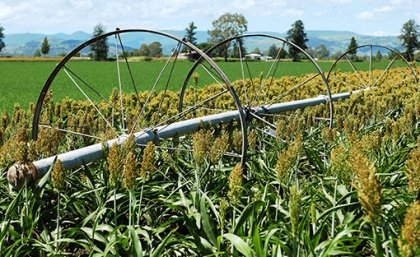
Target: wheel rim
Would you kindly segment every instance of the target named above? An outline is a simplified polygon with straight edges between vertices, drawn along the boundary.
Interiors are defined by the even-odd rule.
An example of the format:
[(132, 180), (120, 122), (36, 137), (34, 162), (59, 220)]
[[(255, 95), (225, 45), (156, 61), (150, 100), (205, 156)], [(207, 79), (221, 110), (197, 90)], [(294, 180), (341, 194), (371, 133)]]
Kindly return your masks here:
[[(196, 111), (201, 105), (215, 104), (220, 97), (229, 98), (230, 104), (238, 113), (236, 125), (241, 131), (245, 130), (244, 112), (237, 96), (228, 78), (212, 60), (195, 46), (175, 36), (162, 32), (151, 30), (136, 29), (118, 30), (110, 32), (91, 39), (81, 44), (67, 55), (63, 59), (50, 74), (41, 92), (35, 109), (32, 130), (32, 136), (35, 141), (41, 130), (47, 129), (62, 134), (69, 134), (73, 137), (80, 137), (87, 141), (99, 140), (101, 137), (99, 133), (106, 133), (112, 131), (114, 137), (126, 136), (140, 131), (157, 133), (173, 123), (190, 118), (198, 118), (204, 114)], [(216, 72), (219, 79), (217, 83), (218, 89), (214, 91), (205, 99), (205, 103), (200, 103), (180, 113), (176, 113), (176, 107), (179, 97), (179, 92), (169, 90), (172, 84), (182, 84), (182, 79), (176, 82), (176, 75), (186, 70), (185, 65), (193, 65), (192, 62), (181, 62), (178, 54), (184, 48), (189, 52), (194, 52)], [(77, 92), (78, 96), (87, 102), (90, 108), (84, 107), (95, 117), (94, 121), (86, 118), (85, 123), (93, 122), (102, 124), (95, 127), (101, 127), (103, 131), (86, 129), (87, 125), (70, 127), (68, 123), (70, 118), (62, 113), (65, 108), (61, 108), (59, 118), (53, 118), (48, 107), (50, 97), (48, 91), (58, 89), (73, 93)], [(131, 62), (126, 58), (129, 47), (125, 42), (140, 34), (152, 34), (156, 40), (176, 46), (154, 71), (137, 69), (139, 64)], [(93, 44), (104, 39), (112, 40), (114, 45), (112, 50), (115, 54), (115, 60), (109, 63), (101, 62), (86, 61), (79, 67), (80, 63), (71, 61), (78, 53), (85, 51)], [(243, 164), (246, 151), (246, 138), (242, 137), (241, 146), (233, 155)], [(114, 64), (113, 73), (117, 76), (110, 81), (106, 73), (98, 66)], [(130, 94), (131, 100), (135, 102), (134, 107), (127, 104), (128, 100), (125, 89)], [(94, 79), (85, 74), (102, 71)], [(155, 77), (151, 81), (142, 83), (142, 77)], [(116, 88), (112, 94), (108, 97), (112, 88)], [(180, 149), (192, 151), (191, 145), (188, 149)], [(110, 87), (104, 84), (108, 83), (113, 85)], [(220, 110), (215, 113), (220, 113), (226, 110)], [(76, 118), (78, 113), (71, 115)], [(175, 105), (170, 101), (176, 101)], [(136, 46), (140, 46), (141, 41)]]
[[(369, 45), (362, 45), (347, 51), (337, 58), (330, 69), (327, 76), (331, 89), (333, 93), (339, 93), (343, 90), (355, 90), (371, 88), (378, 86), (385, 81), (393, 78), (389, 77), (389, 71), (396, 68), (401, 69), (399, 71), (409, 76), (400, 81), (396, 81), (397, 84), (412, 80), (414, 83), (418, 84), (418, 80), (416, 72), (407, 60), (397, 51), (391, 48), (384, 46), (371, 44)], [(353, 81), (350, 82), (341, 80), (338, 75), (341, 71), (348, 72), (357, 78)], [(353, 51), (366, 53), (367, 64), (358, 60), (362, 57), (359, 57)], [(383, 56), (381, 60), (377, 60), (375, 52), (380, 51)], [(362, 72), (364, 69), (366, 72)]]
[[(262, 34), (249, 34), (235, 36), (218, 43), (205, 53), (213, 58), (217, 57), (218, 48), (228, 44), (237, 48), (237, 53), (236, 69), (241, 71), (241, 77), (235, 82), (244, 83), (243, 86), (234, 83), (236, 93), (239, 97), (247, 115), (247, 138), (251, 129), (256, 129), (263, 133), (272, 135), (276, 129), (276, 125), (273, 120), (265, 110), (275, 104), (280, 102), (298, 100), (309, 97), (314, 97), (323, 94), (326, 99), (331, 99), (331, 95), (326, 77), (319, 66), (311, 56), (301, 48), (290, 42), (284, 39), (270, 35)], [(310, 61), (307, 63), (311, 68), (312, 75), (308, 75), (303, 79), (297, 82), (292, 87), (284, 88), (272, 95), (269, 91), (274, 88), (273, 83), (284, 76), (279, 70), (280, 56), (281, 51), (293, 46)], [(256, 79), (261, 71), (256, 71), (255, 66), (256, 62), (250, 62), (246, 60), (246, 56), (242, 48), (248, 46), (256, 38), (265, 40), (271, 44), (275, 44), (278, 49), (271, 62), (265, 63), (259, 63), (265, 65), (264, 73), (257, 86)], [(317, 94), (298, 97), (298, 91), (315, 81), (318, 80), (317, 83), (322, 85), (322, 91), (318, 90)], [(182, 93), (199, 66), (203, 66), (198, 60), (187, 75), (182, 91)], [(333, 109), (332, 102), (327, 101), (327, 112), (323, 118), (327, 120), (329, 124), (332, 124), (333, 114)], [(178, 109), (182, 112), (186, 105), (181, 92), (181, 100)], [(231, 75), (221, 64), (219, 65), (232, 82), (236, 79), (229, 76)], [(249, 98), (250, 92), (246, 91), (251, 88), (258, 93)], [(254, 121), (258, 122), (260, 127), (254, 125)], [(289, 112), (288, 116), (292, 116), (295, 114)]]

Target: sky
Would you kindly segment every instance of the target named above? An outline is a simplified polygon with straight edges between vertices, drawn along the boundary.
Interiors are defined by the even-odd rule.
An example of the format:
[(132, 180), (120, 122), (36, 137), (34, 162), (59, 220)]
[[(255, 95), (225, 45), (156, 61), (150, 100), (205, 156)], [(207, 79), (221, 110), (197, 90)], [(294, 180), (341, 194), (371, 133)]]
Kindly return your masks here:
[(226, 12), (243, 14), (248, 21), (248, 32), (286, 32), (294, 21), (299, 19), (303, 21), (306, 30), (321, 30), (352, 31), (361, 34), (382, 36), (399, 34), (402, 25), (410, 19), (415, 19), (418, 24), (420, 20), (420, 1), (410, 0), (228, 0), (161, 0), (155, 1), (131, 0), (0, 0), (0, 24), (5, 29), (4, 34), (25, 33), (25, 32), (51, 34), (60, 32), (67, 33), (78, 31), (92, 32), (95, 25), (102, 23), (110, 32), (118, 27), (122, 29), (137, 28), (164, 30), (184, 30), (191, 21), (201, 30), (205, 31), (212, 28), (212, 22)]

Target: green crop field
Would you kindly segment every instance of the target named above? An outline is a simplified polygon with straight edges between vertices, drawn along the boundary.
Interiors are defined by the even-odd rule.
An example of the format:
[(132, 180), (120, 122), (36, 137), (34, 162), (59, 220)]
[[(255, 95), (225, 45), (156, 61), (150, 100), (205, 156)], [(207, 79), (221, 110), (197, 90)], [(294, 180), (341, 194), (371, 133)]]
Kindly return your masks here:
[[(1, 88), (0, 101), (0, 111), (11, 111), (16, 103), (25, 109), (30, 102), (35, 103), (45, 82), (57, 63), (52, 61), (0, 61), (0, 84)], [(66, 66), (91, 85), (99, 85), (106, 96), (110, 95), (111, 90), (118, 87), (117, 72), (117, 66), (115, 62), (104, 62), (72, 61)], [(165, 63), (164, 61), (152, 61), (148, 62), (130, 62), (130, 67), (139, 91), (150, 89), (155, 82)], [(316, 70), (312, 63), (306, 61), (296, 62), (281, 61), (277, 67), (276, 76), (300, 76), (309, 73), (315, 73)], [(86, 99), (62, 72), (58, 77), (63, 76), (63, 81), (52, 86), (54, 96), (58, 101), (67, 96), (73, 99)], [(177, 62), (173, 70), (168, 89), (173, 90), (179, 90), (192, 64), (191, 62)], [(266, 75), (270, 69), (272, 62), (244, 62), (245, 76), (257, 77), (261, 74)], [(240, 62), (216, 62), (231, 81), (242, 78)], [(215, 82), (201, 66), (197, 71), (199, 75), (198, 87)], [(168, 79), (171, 63), (156, 86), (159, 91), (164, 88)], [(127, 68), (125, 64), (121, 62), (120, 67), (124, 85), (130, 85)], [(318, 63), (322, 70), (327, 73), (333, 62), (326, 61)], [(374, 69), (385, 69), (388, 62), (374, 62)], [(358, 70), (368, 70), (368, 62), (355, 63)], [(342, 71), (350, 71), (351, 67), (346, 63), (341, 63)], [(133, 92), (133, 87), (127, 86), (124, 91)], [(246, 69), (245, 65), (248, 65), (250, 72)]]
[[(120, 147), (116, 144), (102, 148), (104, 158), (65, 170), (65, 159), (59, 155), (115, 136), (115, 129), (135, 127), (133, 119), (146, 104), (137, 131), (151, 132), (177, 115), (175, 94), (168, 94), (165, 101), (157, 94), (146, 100), (143, 93), (138, 99), (132, 95), (113, 95), (109, 104), (103, 102), (94, 108), (89, 102), (66, 99), (60, 102), (46, 101), (37, 141), (30, 140), (33, 113), (25, 108), (14, 111), (13, 115), (1, 114), (0, 122), (0, 256), (191, 256), (250, 257), (281, 256), (296, 257), (335, 256), (420, 257), (420, 135), (420, 93), (415, 78), (401, 69), (391, 69), (388, 77), (366, 91), (356, 92), (349, 98), (334, 102), (334, 121), (330, 123), (321, 118), (329, 114), (324, 104), (272, 115), (252, 113), (246, 121), (246, 131), (235, 122), (204, 126), (190, 134), (177, 135), (173, 138), (162, 138), (135, 146), (134, 137), (129, 137)], [(313, 76), (279, 78), (266, 88), (259, 79), (234, 82), (235, 89), (251, 100), (263, 93), (265, 102), (277, 99), (278, 95), (287, 92), (289, 99), (304, 99), (315, 96), (319, 87), (316, 80), (297, 90), (290, 90)], [(99, 84), (114, 77), (103, 72), (115, 73), (111, 63), (89, 63), (75, 62), (67, 66), (79, 75), (92, 74), (84, 77), (86, 82)], [(362, 79), (384, 73), (378, 71), (354, 73), (335, 72), (334, 90), (350, 91)], [(229, 96), (216, 98), (207, 105), (190, 111), (182, 120), (207, 116), (207, 111), (232, 109), (233, 104)], [(216, 94), (217, 85), (187, 91), (186, 99), (206, 99)], [(46, 174), (31, 161), (57, 155), (56, 161)], [(47, 74), (53, 63), (9, 63), (42, 68)], [(241, 166), (239, 155), (247, 145), (246, 165)], [(285, 67), (299, 67), (302, 72), (306, 63), (281, 63)], [(21, 100), (28, 90), (19, 89), (12, 101)], [(63, 89), (56, 94), (71, 94), (71, 90)], [(106, 120), (111, 121), (112, 129), (106, 131)], [(146, 63), (133, 64), (134, 69)], [(149, 70), (151, 77), (156, 78), (153, 70)], [(219, 63), (226, 68), (233, 64)], [(128, 113), (127, 120), (119, 114)], [(267, 64), (255, 63), (259, 68)]]

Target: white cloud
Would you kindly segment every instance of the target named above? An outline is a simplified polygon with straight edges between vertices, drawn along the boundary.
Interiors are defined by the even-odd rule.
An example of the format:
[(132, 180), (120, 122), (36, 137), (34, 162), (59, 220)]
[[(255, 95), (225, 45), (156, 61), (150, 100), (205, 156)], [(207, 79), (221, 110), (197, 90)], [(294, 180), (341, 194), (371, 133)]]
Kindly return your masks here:
[(385, 18), (388, 14), (394, 10), (394, 8), (390, 6), (383, 6), (379, 8), (375, 8), (371, 11), (364, 11), (356, 15), (357, 18), (364, 20), (373, 20)]
[(284, 16), (293, 17), (302, 17), (304, 15), (304, 11), (303, 10), (295, 9), (289, 9), (282, 12), (283, 17)]
[(371, 35), (376, 36), (386, 36), (389, 34), (385, 32), (380, 30), (381, 31), (376, 31), (372, 33), (371, 34)]
[(319, 4), (333, 4), (338, 5), (347, 4), (352, 2), (352, 0), (312, 0), (315, 2)]

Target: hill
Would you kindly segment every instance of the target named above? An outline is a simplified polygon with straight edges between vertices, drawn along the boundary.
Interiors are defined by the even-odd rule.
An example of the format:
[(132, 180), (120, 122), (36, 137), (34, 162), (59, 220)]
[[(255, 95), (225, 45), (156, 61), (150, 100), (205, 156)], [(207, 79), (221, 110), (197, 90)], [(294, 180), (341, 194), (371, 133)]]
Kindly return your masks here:
[[(28, 33), (12, 34), (7, 34), (4, 40), (6, 46), (0, 54), (0, 56), (33, 56), (36, 50), (40, 48), (43, 38), (47, 37), (51, 46), (49, 56), (56, 56), (70, 51), (85, 41), (91, 38), (91, 34), (82, 31), (78, 31), (70, 34), (61, 33), (51, 34)], [(306, 31), (309, 40), (307, 45), (314, 48), (323, 43), (333, 53), (337, 51), (346, 51), (351, 37), (355, 37), (359, 45), (368, 44), (377, 44), (398, 49), (400, 48), (400, 42), (397, 36), (374, 36), (358, 34), (354, 32), (344, 31), (313, 30)], [(158, 35), (149, 34), (145, 34), (140, 37), (134, 34), (130, 35), (124, 36), (124, 43), (128, 49), (139, 48), (141, 43), (150, 43), (157, 40), (161, 42), (163, 47), (164, 53), (169, 53), (175, 46), (172, 40), (163, 37)], [(268, 48), (272, 42), (259, 38), (247, 42), (248, 48), (252, 49), (259, 48), (263, 50)], [(199, 43), (207, 41), (208, 37), (207, 31), (197, 31), (196, 38)], [(166, 32), (182, 38), (185, 32), (182, 30), (163, 30)], [(286, 33), (268, 32), (249, 32), (252, 33), (259, 33), (268, 34), (283, 38), (286, 36)], [(111, 47), (114, 44), (110, 42)]]

